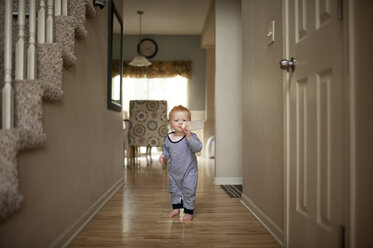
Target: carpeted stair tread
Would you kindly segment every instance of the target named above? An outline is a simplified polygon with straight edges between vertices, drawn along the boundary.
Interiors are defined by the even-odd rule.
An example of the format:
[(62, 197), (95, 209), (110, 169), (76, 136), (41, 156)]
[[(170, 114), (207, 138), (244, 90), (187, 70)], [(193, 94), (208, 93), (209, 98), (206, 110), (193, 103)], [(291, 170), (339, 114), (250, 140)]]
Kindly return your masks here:
[(53, 43), (49, 44), (38, 44), (37, 54), (38, 58), (37, 74), (41, 84), (44, 90), (43, 99), (49, 101), (54, 101), (61, 100), (63, 96), (62, 82), (63, 72), (63, 68), (62, 49), (61, 44), (57, 43)]
[(74, 65), (76, 62), (76, 58), (74, 54), (75, 40), (75, 29), (76, 25), (75, 18), (71, 16), (58, 16), (56, 17), (55, 18), (55, 42), (61, 44), (62, 48), (62, 55), (64, 67), (67, 69)]
[(86, 2), (83, 0), (79, 0), (75, 1), (70, 1), (69, 4), (69, 8), (68, 12), (70, 16), (74, 16), (76, 25), (75, 32), (75, 38), (79, 40), (86, 38), (87, 34), (87, 32), (84, 25), (86, 18)]
[(22, 200), (22, 196), (18, 190), (18, 178), (16, 156), (18, 152), (19, 148), (19, 132), (15, 128), (10, 130), (0, 130), (0, 159), (1, 163), (0, 170), (0, 220), (4, 219), (8, 215), (12, 213), (20, 207)]
[(84, 0), (86, 4), (86, 17), (89, 18), (93, 18), (96, 14), (96, 10), (93, 4), (93, 1), (91, 0)]
[(18, 147), (22, 150), (41, 147), (45, 144), (46, 140), (46, 134), (44, 133), (42, 124), (43, 118), (43, 102), (42, 98), (44, 90), (38, 80), (18, 80), (14, 81), (15, 99), (15, 126), (20, 132), (20, 141), (19, 139), (20, 147)]
[(82, 24), (77, 24), (75, 30), (75, 38), (78, 40), (82, 40), (86, 38), (88, 34), (88, 32), (86, 30), (84, 25)]

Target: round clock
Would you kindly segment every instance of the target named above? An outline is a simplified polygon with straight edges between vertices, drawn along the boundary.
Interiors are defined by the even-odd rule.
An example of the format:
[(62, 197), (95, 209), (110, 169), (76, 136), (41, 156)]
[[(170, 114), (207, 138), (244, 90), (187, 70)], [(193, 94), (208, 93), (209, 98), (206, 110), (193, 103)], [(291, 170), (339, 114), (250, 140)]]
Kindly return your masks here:
[(158, 48), (157, 43), (153, 40), (148, 38), (144, 38), (146, 39), (143, 39), (138, 43), (137, 50), (140, 55), (142, 55), (147, 58), (151, 58), (155, 56), (157, 52)]

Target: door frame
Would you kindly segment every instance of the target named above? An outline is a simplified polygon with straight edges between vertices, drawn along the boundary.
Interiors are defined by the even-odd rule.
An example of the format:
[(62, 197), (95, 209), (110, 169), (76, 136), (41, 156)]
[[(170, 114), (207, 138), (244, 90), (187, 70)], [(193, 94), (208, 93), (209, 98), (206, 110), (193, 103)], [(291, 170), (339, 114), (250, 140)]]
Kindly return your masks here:
[[(284, 170), (284, 197), (285, 201), (284, 212), (284, 236), (283, 241), (284, 247), (288, 247), (289, 235), (289, 210), (290, 212), (289, 203), (290, 187), (288, 178), (290, 173), (290, 163), (289, 144), (290, 146), (289, 134), (290, 112), (290, 86), (288, 83), (290, 78), (290, 74), (283, 70), (283, 103), (284, 101), (283, 109), (284, 119), (283, 117), (284, 125), (284, 131), (283, 129), (284, 136), (283, 141), (284, 139), (284, 159), (283, 163), (285, 167)], [(282, 0), (282, 18), (283, 32), (282, 36), (283, 40), (283, 58), (290, 58), (289, 53), (289, 33), (288, 26), (289, 28), (288, 8), (289, 0)]]

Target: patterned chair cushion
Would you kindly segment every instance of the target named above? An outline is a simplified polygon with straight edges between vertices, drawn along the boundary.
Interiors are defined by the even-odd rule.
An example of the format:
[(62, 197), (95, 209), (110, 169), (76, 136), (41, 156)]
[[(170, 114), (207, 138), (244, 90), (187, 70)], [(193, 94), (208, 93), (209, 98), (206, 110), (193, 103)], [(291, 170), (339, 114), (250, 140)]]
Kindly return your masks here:
[(167, 101), (163, 100), (159, 101), (151, 100), (131, 100), (130, 103), (130, 111), (129, 144), (134, 147), (139, 146), (145, 146), (158, 147), (163, 146), (164, 139), (168, 132), (167, 105)]

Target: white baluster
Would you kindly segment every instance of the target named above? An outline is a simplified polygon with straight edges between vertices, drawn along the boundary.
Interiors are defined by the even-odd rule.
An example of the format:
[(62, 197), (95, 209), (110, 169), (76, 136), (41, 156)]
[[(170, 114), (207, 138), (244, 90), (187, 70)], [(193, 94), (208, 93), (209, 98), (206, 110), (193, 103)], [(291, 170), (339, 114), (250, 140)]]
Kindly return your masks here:
[(45, 43), (45, 2), (44, 0), (40, 0), (40, 4), (38, 14), (38, 43)]
[(63, 16), (67, 16), (68, 12), (68, 7), (67, 0), (62, 0), (62, 14)]
[(55, 6), (54, 4), (55, 8), (55, 16), (60, 16), (61, 14), (61, 0), (55, 0)]
[(46, 32), (47, 30), (46, 38), (46, 42), (48, 43), (52, 43), (53, 41), (53, 0), (48, 0), (48, 4), (47, 19), (47, 27)]
[(27, 51), (27, 79), (32, 80), (36, 79), (35, 78), (36, 72), (36, 51), (35, 47), (36, 37), (36, 22), (35, 18), (36, 14), (36, 5), (35, 0), (30, 0), (30, 4), (29, 27), (29, 45)]
[(18, 38), (16, 43), (15, 60), (15, 79), (18, 80), (23, 80), (24, 78), (24, 73), (25, 67), (24, 69), (25, 61), (25, 39), (24, 41), (25, 33), (25, 0), (19, 0), (18, 3)]
[(11, 82), (12, 61), (11, 63), (12, 55), (12, 0), (5, 0), (5, 25), (4, 29), (5, 33), (4, 44), (4, 80), (5, 84), (2, 90), (2, 129), (9, 129), (13, 127), (13, 114), (14, 110), (13, 99), (13, 91)]

